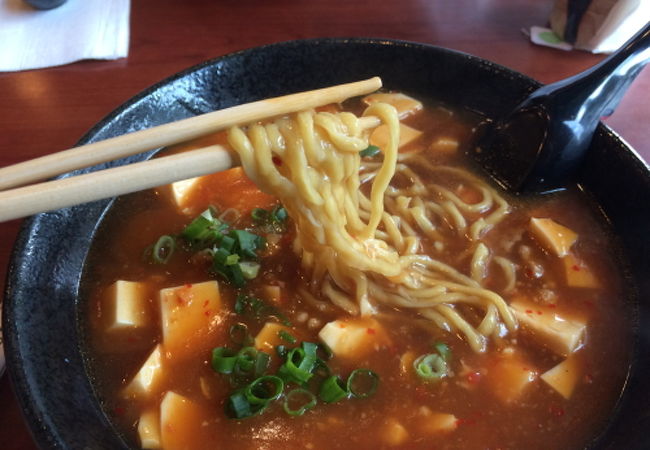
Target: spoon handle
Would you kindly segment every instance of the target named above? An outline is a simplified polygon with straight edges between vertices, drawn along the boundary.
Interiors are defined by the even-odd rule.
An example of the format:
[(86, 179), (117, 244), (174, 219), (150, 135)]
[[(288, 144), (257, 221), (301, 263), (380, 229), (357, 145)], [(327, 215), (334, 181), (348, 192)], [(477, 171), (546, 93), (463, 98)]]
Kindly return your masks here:
[(603, 78), (602, 89), (593, 94), (595, 101), (602, 97), (602, 108), (600, 117), (606, 117), (612, 114), (618, 105), (624, 94), (632, 82), (650, 60), (650, 22), (618, 51), (611, 55), (594, 68), (594, 78)]
[(500, 185), (518, 192), (548, 192), (562, 188), (567, 179), (576, 170), (589, 148), (592, 138), (601, 118), (611, 114), (636, 76), (650, 59), (650, 22), (618, 50), (595, 66), (577, 75), (542, 87), (533, 92), (507, 116), (486, 133), (473, 155)]
[(650, 21), (643, 28), (617, 51), (588, 70), (569, 78), (544, 86), (534, 93), (533, 97), (556, 97), (553, 103), (563, 105), (569, 115), (573, 113), (583, 117), (579, 120), (587, 128), (595, 128), (599, 120), (612, 114), (630, 85), (650, 59)]

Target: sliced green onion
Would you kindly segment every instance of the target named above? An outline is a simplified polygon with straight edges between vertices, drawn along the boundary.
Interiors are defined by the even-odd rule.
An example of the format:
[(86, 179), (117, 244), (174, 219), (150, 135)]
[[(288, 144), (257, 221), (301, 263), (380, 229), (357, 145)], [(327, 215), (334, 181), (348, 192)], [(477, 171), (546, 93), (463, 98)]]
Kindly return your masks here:
[(284, 330), (280, 330), (279, 332), (278, 330), (278, 335), (281, 339), (290, 344), (295, 344), (296, 342), (296, 338), (286, 331)]
[(230, 266), (234, 265), (238, 263), (240, 258), (239, 255), (235, 254), (229, 254), (225, 259), (224, 264), (228, 266)]
[(445, 362), (449, 362), (451, 358), (451, 351), (449, 347), (444, 343), (439, 341), (434, 344), (434, 347), (438, 352)]
[(281, 357), (282, 358), (286, 358), (287, 355), (289, 350), (285, 345), (279, 345), (275, 347), (275, 348), (277, 355)]
[(239, 294), (236, 299), (235, 306), (235, 312), (240, 315), (250, 317), (256, 319), (264, 319), (270, 316), (276, 317), (284, 326), (291, 326), (291, 322), (278, 310), (274, 307), (265, 303), (264, 301), (255, 297)]
[(231, 394), (226, 405), (226, 411), (228, 416), (232, 418), (241, 419), (248, 418), (262, 413), (268, 406), (270, 402), (266, 402), (258, 404), (252, 404), (248, 401), (243, 388)]
[(333, 403), (338, 401), (348, 396), (348, 391), (347, 393), (346, 387), (342, 380), (338, 376), (334, 376), (334, 375), (327, 378), (322, 384), (320, 388), (319, 394), (319, 398), (323, 401), (327, 403)]
[(259, 272), (260, 268), (260, 264), (256, 262), (240, 262), (239, 265), (243, 275), (245, 279), (250, 280), (256, 278)]
[(334, 354), (330, 347), (327, 344), (323, 343), (319, 343), (318, 345), (318, 349), (322, 351), (320, 352), (323, 353), (325, 357), (320, 359), (324, 361), (326, 361), (332, 358)]
[(156, 263), (161, 264), (165, 264), (169, 261), (171, 257), (174, 252), (176, 244), (174, 238), (168, 235), (162, 235), (157, 241), (154, 245), (152, 249), (152, 258)]
[(254, 340), (250, 334), (247, 325), (242, 323), (238, 323), (231, 326), (229, 331), (229, 335), (233, 343), (242, 346), (249, 346), (253, 344)]
[(221, 240), (225, 231), (228, 227), (228, 225), (219, 220), (216, 216), (217, 211), (213, 208), (209, 208), (196, 218), (183, 230), (181, 234), (188, 242), (194, 246), (207, 246), (212, 244)]
[(243, 392), (248, 402), (253, 405), (266, 404), (280, 397), (284, 389), (284, 382), (279, 376), (267, 375), (258, 378), (244, 388)]
[(286, 362), (278, 369), (278, 375), (289, 382), (294, 382), (298, 384), (306, 383), (312, 376), (312, 371), (315, 365), (316, 360), (317, 359), (311, 356), (307, 356), (302, 348), (293, 348), (288, 352)]
[(229, 236), (237, 241), (238, 249), (237, 253), (243, 257), (256, 259), (257, 255), (256, 251), (261, 248), (262, 248), (265, 242), (262, 237), (244, 230), (231, 230)]
[(367, 369), (356, 369), (349, 375), (347, 382), (347, 391), (353, 396), (359, 398), (366, 398), (371, 396), (376, 392), (379, 382), (379, 376), (374, 371)]
[[(293, 416), (301, 416), (308, 410), (314, 407), (317, 403), (317, 399), (315, 395), (306, 389), (300, 388), (296, 388), (287, 393), (285, 397), (283, 407), (286, 413)], [(297, 407), (293, 407), (292, 405), (297, 404)]]
[(288, 215), (287, 211), (286, 210), (283, 206), (279, 205), (277, 205), (271, 212), (270, 216), (272, 222), (279, 223), (283, 222), (287, 219)]
[(237, 391), (230, 396), (228, 400), (227, 407), (229, 411), (231, 417), (239, 419), (250, 417), (254, 414), (248, 401), (242, 391)]
[(243, 374), (249, 374), (253, 372), (257, 358), (258, 350), (251, 346), (247, 347), (243, 347), (237, 354), (237, 362), (235, 368), (235, 372), (240, 375)]
[(230, 270), (229, 278), (233, 285), (240, 288), (244, 286), (246, 282), (240, 265), (239, 264), (235, 264), (231, 266), (228, 266)]
[(423, 379), (429, 381), (436, 381), (448, 375), (448, 369), (447, 364), (443, 358), (443, 357), (437, 354), (427, 354), (419, 357), (413, 362), (413, 366), (418, 376)]
[(259, 208), (254, 208), (251, 212), (251, 216), (254, 221), (259, 224), (265, 224), (268, 219), (269, 213), (265, 209)]
[(225, 347), (219, 347), (213, 349), (212, 353), (211, 364), (213, 370), (219, 373), (229, 374), (233, 372), (239, 357), (235, 352)]
[(271, 360), (271, 356), (265, 352), (259, 351), (256, 356), (255, 364), (254, 365), (253, 376), (258, 377), (262, 376), (268, 368)]
[(235, 239), (229, 236), (225, 235), (224, 235), (219, 244), (219, 248), (224, 250), (229, 253), (231, 253), (235, 247), (236, 241)]
[(380, 148), (377, 146), (373, 145), (369, 145), (367, 148), (359, 152), (360, 157), (372, 157), (376, 155), (380, 152)]

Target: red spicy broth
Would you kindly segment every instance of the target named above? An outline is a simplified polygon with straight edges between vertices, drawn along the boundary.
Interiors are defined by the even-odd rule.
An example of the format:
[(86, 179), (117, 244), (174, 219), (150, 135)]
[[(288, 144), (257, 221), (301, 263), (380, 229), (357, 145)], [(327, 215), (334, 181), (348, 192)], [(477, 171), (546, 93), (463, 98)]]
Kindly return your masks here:
[[(525, 199), (506, 197), (513, 209), (504, 221), (484, 235), (483, 241), (494, 255), (504, 256), (516, 266), (517, 283), (508, 293), (500, 292), (506, 283), (503, 272), (491, 266), (483, 285), (498, 292), (510, 303), (525, 300), (524, 314), (537, 321), (548, 313), (586, 325), (586, 338), (567, 359), (525, 327), (489, 343), (486, 353), (474, 353), (458, 333), (448, 333), (413, 312), (383, 307), (374, 318), (357, 322), (340, 310), (323, 311), (298, 292), (304, 285), (297, 256), (290, 250), (294, 234), (290, 218), (281, 232), (266, 233), (250, 219), (252, 207), (272, 209), (278, 202), (260, 191), (238, 169), (207, 179), (183, 210), (172, 202), (167, 187), (119, 198), (102, 225), (92, 246), (83, 281), (84, 302), (88, 305), (88, 322), (85, 332), (90, 352), (89, 366), (104, 408), (132, 447), (140, 448), (142, 435), (137, 426), (146, 412), (157, 411), (169, 391), (181, 396), (187, 418), (171, 418), (161, 425), (164, 448), (383, 448), (582, 448), (603, 430), (620, 394), (628, 370), (631, 340), (625, 308), (624, 268), (604, 218), (589, 198), (576, 187), (545, 198)], [(254, 338), (268, 322), (280, 325), (279, 315), (292, 323), (286, 329), (296, 342), (277, 340), (276, 344), (297, 347), (302, 342), (320, 342), (319, 331), (329, 322), (361, 328), (372, 345), (353, 359), (335, 356), (326, 362), (331, 370), (345, 379), (356, 368), (369, 368), (380, 377), (376, 392), (367, 398), (350, 398), (329, 404), (321, 401), (300, 417), (289, 416), (278, 399), (260, 415), (238, 420), (227, 417), (226, 403), (236, 387), (230, 378), (211, 369), (211, 348), (225, 346), (235, 347), (230, 332), (233, 325), (243, 324)], [(179, 247), (166, 264), (154, 264), (142, 255), (162, 235), (176, 235), (211, 204), (222, 212), (234, 207), (240, 214), (230, 215), (231, 227), (265, 235), (270, 245), (260, 253), (261, 272), (240, 289), (222, 278), (209, 275), (204, 260), (191, 251)], [(152, 393), (125, 396), (125, 390), (156, 345), (162, 341), (160, 290), (172, 287), (188, 290), (211, 279), (218, 280), (219, 306), (205, 300), (206, 329), (193, 331), (186, 342), (200, 342), (195, 348), (184, 348), (177, 354), (161, 353), (164, 373)], [(463, 155), (479, 117), (432, 103), (403, 122), (424, 133), (403, 151), (422, 151), (433, 163), (467, 167)], [(140, 312), (147, 325), (111, 330), (111, 286), (118, 280), (139, 281), (145, 300)], [(531, 231), (530, 217), (549, 218), (578, 234), (570, 250), (571, 264), (550, 252)], [(437, 381), (426, 381), (414, 371), (414, 359), (433, 352), (440, 341), (449, 348), (448, 375)], [(426, 237), (421, 241), (426, 252), (468, 274), (471, 254), (465, 252), (466, 236), (460, 236), (441, 251)], [(569, 358), (575, 378), (567, 398), (541, 378), (544, 374)], [(273, 306), (276, 316), (259, 318), (236, 313), (236, 296), (243, 293)], [(271, 357), (268, 373), (275, 373), (283, 361), (271, 345), (264, 349)], [(434, 181), (471, 198), (452, 176)], [(590, 287), (568, 287), (566, 277), (578, 274)], [(423, 179), (430, 176), (422, 166), (412, 168)], [(222, 134), (205, 139), (224, 144)], [(358, 113), (359, 105), (351, 101), (347, 107)], [(448, 141), (457, 142), (457, 148), (449, 148)]]

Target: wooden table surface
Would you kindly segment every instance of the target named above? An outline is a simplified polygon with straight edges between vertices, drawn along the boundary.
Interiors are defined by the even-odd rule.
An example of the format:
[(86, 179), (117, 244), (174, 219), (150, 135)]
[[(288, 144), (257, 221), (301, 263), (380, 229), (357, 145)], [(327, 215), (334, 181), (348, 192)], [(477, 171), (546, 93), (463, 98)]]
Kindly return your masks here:
[[(429, 43), (473, 54), (504, 65), (547, 83), (575, 74), (598, 62), (603, 57), (578, 51), (567, 52), (535, 46), (521, 33), (522, 28), (546, 24), (553, 0), (462, 0), (446, 1), (424, 0), (242, 0), (238, 1), (190, 0), (134, 0), (132, 4), (130, 52), (128, 58), (109, 62), (87, 61), (56, 68), (14, 73), (0, 73), (0, 167), (71, 147), (95, 123), (124, 101), (159, 80), (204, 60), (250, 47), (287, 40), (320, 37), (384, 37)], [(630, 143), (646, 161), (650, 161), (650, 127), (647, 121), (650, 110), (650, 70), (646, 69), (637, 79), (615, 113), (607, 123)], [(34, 447), (6, 375), (0, 381), (0, 449), (29, 449)], [(0, 224), (0, 287), (4, 287), (4, 280), (11, 249), (21, 221)]]

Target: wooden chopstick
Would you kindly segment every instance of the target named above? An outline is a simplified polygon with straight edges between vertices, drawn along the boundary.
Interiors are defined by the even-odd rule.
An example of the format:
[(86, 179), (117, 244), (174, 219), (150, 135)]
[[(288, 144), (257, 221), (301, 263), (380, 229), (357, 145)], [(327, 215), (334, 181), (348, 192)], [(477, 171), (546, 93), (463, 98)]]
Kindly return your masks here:
[(341, 102), (345, 99), (374, 92), (383, 84), (378, 76), (365, 80), (258, 101), (208, 113), (194, 117), (135, 132), (74, 148), (0, 169), (0, 190), (23, 185), (74, 170), (117, 159), (152, 149), (179, 143), (234, 126), (253, 122), (274, 116), (286, 114), (331, 103)]
[(0, 192), (0, 222), (11, 220), (41, 212), (53, 210), (167, 184), (179, 180), (205, 175), (230, 168), (237, 163), (237, 159), (221, 146), (214, 145), (207, 147), (173, 155), (61, 179)]
[[(373, 92), (381, 86), (381, 80), (377, 77), (367, 80), (245, 104), (91, 144), (0, 169), (0, 189), (19, 185), (67, 171), (131, 155), (150, 149), (175, 144), (236, 125), (249, 123), (275, 116), (342, 101), (348, 98)], [(111, 197), (208, 174), (227, 169), (238, 163), (238, 158), (219, 145), (208, 147), (146, 161), (0, 192), (0, 222), (83, 203)], [(361, 119), (363, 128), (377, 127), (381, 121), (377, 118), (370, 116)]]

